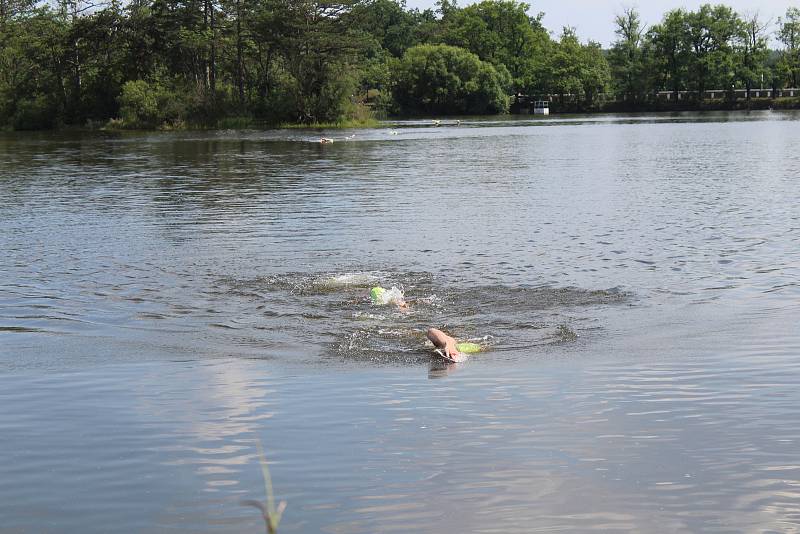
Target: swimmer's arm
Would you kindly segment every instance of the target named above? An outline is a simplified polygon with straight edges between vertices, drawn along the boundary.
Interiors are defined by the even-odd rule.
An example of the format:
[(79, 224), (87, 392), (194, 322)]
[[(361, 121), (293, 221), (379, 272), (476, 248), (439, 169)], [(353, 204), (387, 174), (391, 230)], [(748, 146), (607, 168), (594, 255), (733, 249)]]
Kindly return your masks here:
[(441, 331), (434, 328), (429, 328), (426, 334), (429, 340), (438, 348), (444, 351), (445, 355), (449, 357), (455, 358), (460, 355), (456, 347), (455, 339)]

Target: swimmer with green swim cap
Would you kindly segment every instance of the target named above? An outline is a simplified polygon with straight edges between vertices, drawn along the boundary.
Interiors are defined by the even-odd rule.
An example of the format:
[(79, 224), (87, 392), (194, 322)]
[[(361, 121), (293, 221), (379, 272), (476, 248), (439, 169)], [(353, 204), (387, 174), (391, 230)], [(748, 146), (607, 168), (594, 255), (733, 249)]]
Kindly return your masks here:
[[(446, 360), (457, 363), (466, 361), (469, 354), (481, 352), (484, 349), (478, 344), (470, 342), (464, 342), (458, 343), (454, 338), (435, 328), (429, 328), (427, 331), (427, 337), (433, 343), (437, 350), (436, 351)], [(379, 286), (370, 289), (370, 300), (375, 305), (383, 305), (394, 304), (400, 308), (405, 309), (409, 306), (402, 291), (394, 286), (389, 290)]]
[(387, 291), (382, 287), (373, 287), (370, 292), (370, 297), (373, 303), (381, 303), (383, 294)]
[(372, 288), (370, 292), (370, 299), (373, 304), (380, 305), (394, 304), (401, 308), (407, 308), (408, 304), (405, 299), (403, 292), (395, 286), (388, 290), (382, 287), (378, 286)]
[(427, 331), (427, 337), (437, 348), (439, 353), (447, 360), (458, 363), (466, 361), (469, 354), (473, 354), (481, 351), (482, 347), (478, 344), (467, 342), (457, 343), (454, 338), (435, 328), (429, 328)]

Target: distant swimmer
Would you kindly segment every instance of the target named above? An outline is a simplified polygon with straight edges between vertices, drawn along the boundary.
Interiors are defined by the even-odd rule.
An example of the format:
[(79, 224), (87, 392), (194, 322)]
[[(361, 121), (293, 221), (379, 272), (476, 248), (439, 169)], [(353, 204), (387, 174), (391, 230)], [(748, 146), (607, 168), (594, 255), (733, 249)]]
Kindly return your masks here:
[(332, 140), (334, 139), (323, 137), (318, 141), (322, 144), (331, 144), (335, 141)]
[(398, 131), (394, 129), (391, 129), (389, 132), (390, 135), (398, 135)]
[(454, 338), (435, 328), (429, 328), (426, 334), (429, 340), (433, 343), (436, 348), (436, 352), (445, 359), (456, 363), (460, 363), (466, 361), (469, 354), (480, 352), (483, 348), (476, 343), (464, 342), (458, 343)]
[(439, 120), (434, 120), (432, 121), (434, 126), (439, 126), (441, 125), (441, 121)]

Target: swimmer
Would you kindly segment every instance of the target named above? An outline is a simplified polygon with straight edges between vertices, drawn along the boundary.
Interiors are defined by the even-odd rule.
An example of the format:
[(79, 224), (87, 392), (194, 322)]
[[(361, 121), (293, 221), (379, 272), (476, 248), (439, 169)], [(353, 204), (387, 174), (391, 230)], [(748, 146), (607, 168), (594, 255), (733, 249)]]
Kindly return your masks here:
[(403, 292), (395, 286), (388, 290), (379, 286), (371, 288), (370, 294), (370, 298), (373, 304), (380, 305), (394, 304), (395, 305), (402, 309), (406, 309), (409, 305), (405, 298)]
[(426, 334), (428, 338), (437, 348), (437, 352), (444, 358), (453, 362), (460, 363), (467, 360), (468, 354), (480, 352), (481, 347), (474, 343), (464, 342), (458, 344), (454, 338), (435, 328), (429, 328)]

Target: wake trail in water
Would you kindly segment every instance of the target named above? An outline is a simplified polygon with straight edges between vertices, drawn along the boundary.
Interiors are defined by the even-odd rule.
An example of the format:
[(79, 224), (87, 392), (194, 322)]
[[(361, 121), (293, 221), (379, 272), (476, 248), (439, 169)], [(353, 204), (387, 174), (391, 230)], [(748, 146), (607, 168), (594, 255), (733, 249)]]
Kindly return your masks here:
[[(360, 271), (309, 273), (287, 273), (247, 280), (228, 279), (223, 281), (231, 293), (251, 302), (259, 301), (261, 313), (271, 313), (272, 317), (303, 316), (303, 322), (292, 325), (300, 339), (310, 339), (329, 348), (327, 356), (348, 360), (387, 364), (416, 364), (428, 361), (433, 347), (424, 335), (428, 327), (441, 328), (460, 340), (481, 344), (484, 352), (533, 351), (549, 345), (573, 342), (601, 328), (597, 310), (605, 306), (617, 305), (629, 301), (633, 295), (618, 288), (591, 290), (572, 287), (513, 287), (502, 285), (487, 285), (467, 288), (443, 284), (430, 273), (408, 271), (370, 270)], [(390, 287), (370, 298), (370, 290), (376, 287)], [(373, 298), (378, 294), (391, 296), (396, 294), (399, 298)], [(409, 303), (407, 308), (394, 305), (403, 301)]]

